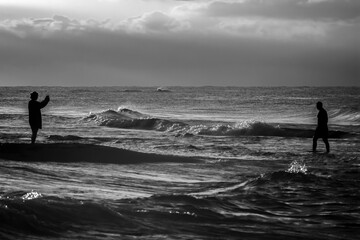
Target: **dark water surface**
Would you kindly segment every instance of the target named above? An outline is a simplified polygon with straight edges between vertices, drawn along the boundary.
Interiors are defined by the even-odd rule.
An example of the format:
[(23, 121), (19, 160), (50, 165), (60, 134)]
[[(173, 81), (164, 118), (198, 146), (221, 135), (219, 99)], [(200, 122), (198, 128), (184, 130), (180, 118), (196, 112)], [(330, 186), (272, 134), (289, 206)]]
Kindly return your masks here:
[[(52, 100), (44, 111), (44, 129), (40, 132), (39, 143), (88, 143), (128, 149), (141, 152), (187, 156), (198, 159), (196, 163), (186, 162), (127, 164), (116, 163), (104, 164), (85, 162), (60, 163), (49, 160), (45, 162), (24, 162), (0, 160), (0, 239), (357, 239), (360, 234), (360, 163), (359, 159), (360, 131), (359, 88), (174, 88), (169, 92), (158, 92), (150, 88), (57, 88), (39, 88), (40, 98), (49, 93)], [(25, 143), (30, 141), (26, 107), (29, 92), (35, 90), (24, 88), (0, 88), (0, 143)], [(324, 144), (319, 140), (318, 147), (319, 153), (310, 153), (317, 112), (314, 104), (321, 99), (329, 115), (331, 154), (325, 154)]]

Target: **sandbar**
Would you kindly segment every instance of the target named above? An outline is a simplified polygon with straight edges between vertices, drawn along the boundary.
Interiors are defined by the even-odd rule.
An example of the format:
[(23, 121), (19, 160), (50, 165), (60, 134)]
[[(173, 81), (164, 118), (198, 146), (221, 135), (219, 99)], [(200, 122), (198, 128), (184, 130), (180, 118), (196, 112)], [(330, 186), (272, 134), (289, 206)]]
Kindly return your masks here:
[(4, 143), (0, 145), (0, 159), (5, 160), (9, 160), (29, 162), (79, 162), (102, 163), (125, 164), (154, 163), (168, 162), (185, 163), (194, 163), (199, 162), (199, 160), (191, 157), (145, 153), (112, 147), (92, 144), (68, 143), (39, 143), (34, 145), (22, 143)]

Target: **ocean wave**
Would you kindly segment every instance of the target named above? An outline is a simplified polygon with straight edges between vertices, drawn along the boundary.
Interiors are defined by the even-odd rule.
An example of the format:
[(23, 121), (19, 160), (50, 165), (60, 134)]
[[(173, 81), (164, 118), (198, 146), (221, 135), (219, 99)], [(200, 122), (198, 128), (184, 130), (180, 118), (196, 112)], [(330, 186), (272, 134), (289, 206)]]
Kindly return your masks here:
[[(222, 221), (231, 224), (232, 218), (225, 219), (224, 210), (229, 210), (229, 206), (236, 209), (229, 201), (214, 197), (206, 198), (198, 198), (184, 194), (154, 195), (148, 198), (124, 199), (109, 203), (103, 203), (90, 200), (83, 200), (53, 196), (45, 196), (39, 193), (37, 198), (24, 199), (23, 197), (37, 192), (18, 191), (0, 195), (0, 218), (2, 222), (0, 229), (0, 236), (8, 236), (8, 240), (34, 236), (49, 237), (60, 237), (65, 239), (92, 238), (97, 239), (100, 235), (104, 239), (122, 236), (135, 237), (140, 235), (147, 236), (161, 235), (182, 232), (185, 225), (192, 226), (190, 232), (205, 235), (209, 228), (202, 229), (202, 225), (206, 222), (210, 226), (218, 224)], [(229, 237), (232, 230), (227, 230)]]
[(150, 116), (127, 108), (120, 107), (118, 110), (106, 110), (99, 113), (91, 113), (83, 119), (86, 121), (91, 121), (95, 122), (101, 126), (105, 126), (109, 127), (129, 129), (156, 130), (161, 131), (173, 131), (178, 130), (188, 125), (180, 122), (174, 122), (169, 120), (156, 118)]
[[(4, 193), (0, 193), (0, 238), (5, 239), (41, 238), (46, 240), (51, 237), (65, 239), (99, 239), (128, 238), (155, 239), (159, 238), (178, 239), (185, 231), (187, 239), (208, 239), (216, 238), (225, 239), (252, 238), (257, 239), (266, 234), (267, 229), (263, 230), (260, 226), (266, 221), (267, 225), (272, 228), (279, 227), (298, 226), (300, 220), (307, 224), (310, 218), (313, 224), (320, 227), (323, 222), (331, 220), (344, 231), (348, 232), (348, 226), (352, 226), (351, 230), (358, 229), (359, 224), (354, 224), (357, 220), (357, 216), (350, 210), (356, 200), (356, 195), (350, 200), (348, 194), (341, 196), (336, 194), (331, 198), (332, 185), (327, 185), (337, 179), (321, 177), (303, 171), (303, 162), (292, 162), (287, 170), (269, 172), (257, 177), (252, 177), (245, 181), (219, 182), (209, 182), (206, 186), (196, 187), (202, 192), (196, 193), (191, 193), (184, 191), (178, 193), (156, 194), (147, 197), (122, 199), (110, 199), (103, 201), (92, 199), (77, 199), (68, 197), (48, 196), (37, 191), (16, 191)], [(286, 234), (275, 237), (279, 239), (286, 239), (290, 236)], [(345, 189), (341, 184), (337, 189)], [(312, 188), (322, 184), (321, 188)], [(351, 233), (349, 239), (355, 238)], [(291, 170), (292, 166), (300, 167)], [(325, 191), (316, 191), (323, 188)], [(328, 227), (333, 228), (334, 224)]]
[(249, 177), (246, 181), (235, 182), (225, 185), (223, 183), (219, 184), (213, 188), (208, 190), (191, 194), (192, 196), (197, 197), (222, 196), (234, 196), (250, 191), (259, 190), (265, 188), (276, 188), (282, 185), (303, 184), (320, 184), (326, 182), (324, 185), (328, 184), (331, 180), (333, 183), (337, 179), (332, 179), (327, 176), (316, 175), (308, 171), (308, 166), (304, 161), (300, 161), (294, 160), (289, 165), (287, 169), (283, 170), (274, 171), (261, 174), (257, 176)]
[(243, 188), (247, 190), (259, 187), (278, 187), (282, 185), (305, 184), (314, 185), (322, 185), (326, 186), (330, 184), (337, 185), (341, 184), (341, 181), (328, 175), (320, 175), (309, 170), (309, 166), (307, 165), (305, 161), (298, 160), (294, 160), (289, 164), (288, 169), (284, 170), (280, 170), (263, 174), (255, 178), (249, 180)]
[(333, 110), (328, 112), (329, 116), (329, 120), (333, 123), (341, 125), (349, 125), (347, 124), (354, 125), (360, 125), (360, 113), (359, 109), (339, 109), (337, 110)]
[(204, 135), (227, 136), (285, 136), (286, 132), (279, 127), (275, 127), (269, 124), (263, 122), (253, 121), (246, 121), (241, 123), (233, 124), (219, 124), (208, 126), (203, 125), (191, 127), (190, 132), (195, 133), (199, 135)]
[(99, 112), (101, 113), (91, 113), (85, 118), (92, 118), (96, 117), (100, 119), (102, 118), (117, 119), (130, 119), (143, 118), (147, 118), (150, 116), (149, 115), (141, 113), (137, 111), (124, 107), (120, 107), (116, 110), (109, 109)]
[[(227, 136), (266, 136), (289, 137), (308, 138), (312, 138), (314, 134), (314, 129), (283, 128), (278, 125), (276, 126), (269, 124), (265, 122), (255, 121), (246, 121), (241, 123), (223, 125), (225, 124), (220, 124), (209, 126), (200, 126), (192, 127), (191, 133), (195, 133), (201, 135)], [(349, 136), (351, 137), (352, 135), (346, 132), (340, 131), (329, 131), (329, 138), (341, 138)]]
[(297, 183), (317, 183), (320, 177), (311, 174), (307, 174), (301, 171), (297, 172), (291, 172), (286, 170), (284, 171), (280, 170), (278, 171), (262, 174), (257, 177), (251, 178), (245, 181), (238, 183), (234, 183), (224, 186), (222, 185), (216, 186), (212, 189), (204, 191), (190, 194), (193, 196), (199, 198), (221, 196), (235, 196), (239, 194), (258, 189), (263, 188), (277, 187), (284, 183), (289, 185)]
[[(268, 136), (289, 137), (312, 138), (315, 130), (311, 129), (285, 128), (264, 122), (250, 120), (237, 123), (219, 123), (215, 124), (211, 121), (204, 121), (200, 124), (196, 124), (194, 125), (179, 121), (175, 121), (153, 117), (127, 108), (120, 108), (117, 110), (108, 110), (97, 113), (91, 113), (82, 120), (87, 121), (92, 121), (101, 126), (104, 126), (116, 128), (133, 129), (150, 130), (171, 132), (176, 133), (176, 136), (185, 136), (185, 137), (197, 135), (220, 136), (231, 136), (235, 137), (246, 136)], [(341, 131), (329, 131), (329, 138), (340, 138), (351, 135), (349, 133)]]
[(94, 231), (102, 229), (100, 228), (130, 227), (131, 230), (137, 228), (130, 220), (125, 218), (118, 212), (106, 205), (89, 201), (79, 200), (68, 198), (64, 198), (49, 196), (44, 196), (40, 193), (33, 191), (28, 192), (24, 191), (9, 192), (11, 193), (0, 194), (0, 218), (2, 222), (0, 229), (0, 235), (10, 235), (14, 239), (28, 234), (53, 237), (66, 235), (68, 233), (82, 231), (88, 228), (93, 228)]
[(22, 120), (26, 118), (27, 118), (27, 114), (20, 114), (14, 113), (16, 114), (0, 114), (0, 120)]
[[(34, 237), (58, 237), (66, 239), (96, 239), (100, 238), (113, 239), (114, 237), (135, 238), (140, 236), (156, 240), (156, 235), (170, 237), (174, 234), (178, 236), (183, 233), (184, 229), (189, 229), (186, 234), (198, 236), (215, 236), (208, 232), (219, 223), (232, 225), (236, 219), (231, 218), (231, 209), (238, 210), (236, 206), (228, 201), (214, 197), (201, 199), (185, 195), (155, 195), (148, 198), (124, 199), (108, 204), (87, 200), (82, 200), (52, 196), (43, 196), (33, 199), (23, 200), (21, 197), (29, 193), (20, 191), (15, 193), (10, 193), (11, 197), (0, 196), (0, 216), (2, 223), (0, 230), (0, 236), (4, 236), (8, 239), (14, 239)], [(219, 236), (227, 238), (235, 234), (231, 229), (226, 228), (226, 234), (219, 228)], [(230, 217), (226, 216), (228, 211)]]

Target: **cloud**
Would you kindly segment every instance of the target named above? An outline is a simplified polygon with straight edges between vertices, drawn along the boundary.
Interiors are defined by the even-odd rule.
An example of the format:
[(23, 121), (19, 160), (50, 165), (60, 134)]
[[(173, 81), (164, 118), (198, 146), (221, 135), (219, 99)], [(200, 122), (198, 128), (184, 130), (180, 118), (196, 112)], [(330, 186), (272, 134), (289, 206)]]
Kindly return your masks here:
[[(165, 37), (154, 34), (130, 34), (123, 31), (99, 27), (80, 31), (75, 33), (65, 28), (52, 33), (51, 37), (40, 34), (23, 37), (8, 32), (0, 34), (0, 79), (11, 79), (11, 84), (19, 83), (27, 85), (153, 85), (282, 85), (356, 85), (356, 75), (360, 65), (356, 60), (358, 53), (330, 47), (326, 45), (315, 44), (299, 44), (292, 42), (284, 43), (269, 39), (243, 39), (224, 37), (219, 35), (210, 37), (202, 35), (195, 36), (175, 33)], [(53, 22), (74, 25), (80, 28), (85, 25), (80, 20), (76, 21), (79, 26), (75, 25), (73, 19), (61, 21), (57, 18), (43, 19), (38, 24), (48, 26)]]
[(189, 26), (187, 22), (180, 21), (173, 17), (167, 14), (158, 11), (156, 12), (146, 13), (141, 16), (127, 19), (126, 21), (122, 22), (121, 26), (131, 31), (146, 33), (147, 32), (158, 32), (156, 33), (165, 32), (176, 32), (185, 30), (189, 28)]
[(205, 33), (226, 35), (234, 37), (247, 37), (269, 39), (275, 39), (289, 41), (327, 41), (331, 38), (333, 34), (338, 35), (336, 32), (343, 28), (347, 29), (347, 34), (352, 38), (358, 38), (360, 34), (356, 31), (360, 22), (360, 1), (356, 0), (252, 0), (217, 0), (213, 1), (204, 1), (190, 2), (176, 7), (172, 10), (171, 14), (179, 19), (185, 19), (194, 31)]
[(292, 21), (290, 22), (273, 19), (238, 19), (234, 20), (224, 20), (220, 21), (217, 25), (218, 31), (225, 32), (230, 34), (235, 35), (246, 37), (276, 39), (280, 40), (307, 41), (321, 41), (327, 36), (330, 26), (321, 22), (314, 22)]
[[(223, 1), (213, 1), (187, 2), (166, 13), (158, 11), (145, 13), (139, 16), (130, 18), (119, 23), (108, 20), (102, 21), (73, 19), (63, 15), (56, 15), (50, 18), (26, 18), (0, 21), (0, 31), (10, 32), (20, 37), (35, 36), (50, 37), (54, 35), (60, 35), (71, 38), (71, 35), (80, 35), (87, 32), (102, 31), (106, 33), (117, 32), (121, 34), (150, 34), (165, 37), (181, 37), (189, 35), (203, 37), (242, 38), (265, 39), (283, 41), (310, 42), (331, 42), (341, 45), (354, 45), (355, 40), (360, 38), (359, 28), (360, 18), (349, 20), (330, 20), (302, 18), (286, 19), (281, 11), (298, 5), (304, 5), (308, 7), (319, 4), (336, 4), (331, 0), (296, 0), (292, 1), (278, 0), (269, 0), (265, 1), (255, 0), (244, 0), (243, 2)], [(248, 16), (252, 11), (238, 15), (233, 14), (239, 12), (238, 5), (247, 9), (261, 6), (261, 17)], [(270, 18), (274, 12), (274, 6), (279, 6), (277, 17)], [(226, 13), (223, 9), (232, 10), (232, 14)], [(351, 0), (347, 1), (338, 1), (341, 2), (354, 3)], [(217, 14), (214, 14), (214, 9), (217, 9)], [(220, 4), (223, 8), (217, 8)], [(300, 6), (301, 10), (305, 6)]]
[(67, 34), (79, 34), (90, 31), (110, 31), (108, 32), (116, 31), (121, 32), (125, 31), (129, 33), (173, 33), (186, 30), (189, 28), (189, 24), (185, 21), (181, 21), (165, 13), (157, 11), (143, 14), (141, 16), (130, 18), (117, 24), (110, 23), (110, 20), (98, 21), (90, 19), (86, 20), (80, 20), (72, 19), (66, 16), (59, 15), (55, 15), (51, 18), (29, 18), (6, 20), (0, 22), (0, 30), (11, 32), (16, 35), (22, 37), (37, 35), (45, 37), (54, 34), (62, 33)]
[(197, 10), (200, 13), (208, 16), (217, 17), (256, 17), (280, 19), (299, 20), (299, 19), (304, 20), (347, 20), (354, 19), (360, 16), (360, 1), (356, 0), (278, 0), (245, 0), (243, 1), (214, 1), (209, 4), (200, 6)]
[[(216, 14), (210, 11), (219, 1), (187, 2), (169, 12), (158, 11), (145, 13), (137, 17), (130, 18), (118, 24), (108, 21), (103, 21), (76, 19), (62, 15), (38, 18), (26, 18), (0, 21), (0, 79), (10, 79), (16, 82), (21, 80), (26, 84), (27, 79), (33, 79), (27, 84), (60, 85), (179, 85), (358, 85), (359, 53), (359, 19), (346, 18), (333, 20), (323, 18), (307, 17), (285, 18), (285, 14), (278, 18), (273, 17), (268, 13), (260, 17), (256, 15)], [(330, 3), (331, 0), (308, 0), (306, 4)], [(251, 4), (246, 1), (242, 2), (227, 1), (222, 4)], [(267, 0), (274, 3), (281, 1)], [(254, 0), (257, 5), (261, 1)], [(150, 82), (144, 83), (145, 79)]]
[[(164, 3), (173, 2), (172, 6), (180, 4), (170, 10), (154, 11), (148, 12), (123, 20), (120, 23), (113, 21), (78, 20), (59, 14), (51, 18), (46, 17), (40, 18), (27, 18), (4, 21), (0, 22), (1, 28), (6, 29), (23, 37), (32, 34), (40, 34), (47, 36), (61, 32), (65, 33), (80, 34), (85, 31), (101, 30), (108, 31), (125, 31), (129, 34), (136, 33), (169, 35), (178, 33), (211, 35), (218, 34), (228, 37), (243, 37), (268, 38), (290, 40), (297, 40), (301, 39), (307, 41), (326, 39), (334, 29), (338, 29), (340, 25), (347, 25), (347, 30), (360, 23), (360, 0), (354, 0), (225, 0), (202, 0), (186, 1), (164, 0), (141, 0), (145, 2), (157, 2), (158, 6)], [(122, 2), (109, 0), (91, 0), (97, 3), (100, 8), (100, 2)], [(80, 2), (84, 4), (85, 0)]]
[(60, 15), (56, 15), (51, 18), (25, 18), (21, 19), (5, 20), (0, 23), (0, 30), (10, 32), (20, 37), (35, 36), (39, 36), (46, 37), (52, 34), (61, 33), (70, 33), (77, 34), (86, 31), (92, 30), (107, 29), (111, 29), (108, 23), (108, 20), (100, 22), (93, 20), (81, 20), (71, 19), (65, 16)]

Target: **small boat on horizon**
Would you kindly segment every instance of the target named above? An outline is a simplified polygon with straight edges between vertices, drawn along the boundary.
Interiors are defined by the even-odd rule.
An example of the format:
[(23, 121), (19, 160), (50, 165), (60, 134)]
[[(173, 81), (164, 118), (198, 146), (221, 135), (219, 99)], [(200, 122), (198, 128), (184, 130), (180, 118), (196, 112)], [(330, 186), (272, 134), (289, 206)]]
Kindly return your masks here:
[(156, 91), (159, 92), (171, 92), (171, 90), (167, 89), (168, 88), (158, 87)]

